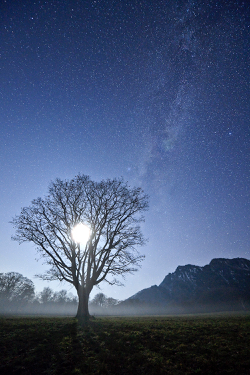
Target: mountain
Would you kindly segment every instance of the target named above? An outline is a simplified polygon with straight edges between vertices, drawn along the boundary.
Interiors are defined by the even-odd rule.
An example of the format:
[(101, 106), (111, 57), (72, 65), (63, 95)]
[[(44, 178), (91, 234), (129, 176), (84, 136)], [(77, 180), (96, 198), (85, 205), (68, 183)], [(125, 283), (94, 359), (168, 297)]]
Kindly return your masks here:
[(144, 311), (153, 311), (157, 309), (164, 312), (168, 311), (173, 313), (176, 309), (181, 312), (206, 311), (239, 310), (245, 310), (250, 309), (250, 261), (246, 259), (242, 258), (227, 259), (223, 258), (218, 258), (212, 260), (209, 264), (202, 267), (192, 265), (178, 266), (175, 272), (168, 274), (159, 286), (155, 285), (140, 291), (120, 304), (121, 308)]

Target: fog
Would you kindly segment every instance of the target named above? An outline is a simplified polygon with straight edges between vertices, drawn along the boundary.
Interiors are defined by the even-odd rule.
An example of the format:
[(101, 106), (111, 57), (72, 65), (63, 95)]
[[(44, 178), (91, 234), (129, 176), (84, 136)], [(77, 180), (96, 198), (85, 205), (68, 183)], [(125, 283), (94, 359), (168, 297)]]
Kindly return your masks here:
[[(250, 300), (247, 293), (236, 294), (231, 287), (227, 293), (220, 290), (211, 294), (200, 296), (199, 300), (173, 301), (158, 303), (154, 301), (150, 303), (143, 301), (138, 298), (130, 298), (124, 301), (120, 301), (113, 298), (109, 297), (102, 293), (98, 293), (89, 302), (89, 311), (92, 316), (105, 316), (109, 315), (116, 316), (124, 316), (167, 315), (191, 314), (200, 313), (209, 313), (231, 311), (250, 311)], [(4, 274), (0, 274), (0, 315), (40, 315), (63, 316), (75, 316), (77, 312), (78, 302), (78, 298), (65, 290), (54, 292), (51, 288), (46, 287), (39, 293), (35, 293), (34, 285), (32, 281), (18, 273), (11, 272)]]
[(1, 300), (0, 303), (0, 314), (3, 315), (53, 315), (72, 316), (76, 314), (77, 308), (77, 301), (61, 302), (53, 302), (41, 303), (36, 300), (32, 302), (25, 303), (21, 302), (16, 302)]
[[(94, 306), (90, 304), (89, 311), (92, 316), (138, 316), (161, 315), (172, 315), (195, 314), (217, 313), (222, 312), (231, 312), (250, 311), (250, 304), (246, 305), (232, 304), (202, 305), (188, 306), (182, 305), (160, 306), (156, 306), (144, 304), (132, 304), (129, 306), (123, 303), (112, 307), (106, 307)], [(6, 305), (4, 309), (1, 305), (0, 314), (3, 315), (17, 315), (58, 316), (75, 316), (77, 311), (77, 303), (61, 303), (35, 304), (30, 303), (24, 306), (17, 304), (13, 304), (10, 306)]]

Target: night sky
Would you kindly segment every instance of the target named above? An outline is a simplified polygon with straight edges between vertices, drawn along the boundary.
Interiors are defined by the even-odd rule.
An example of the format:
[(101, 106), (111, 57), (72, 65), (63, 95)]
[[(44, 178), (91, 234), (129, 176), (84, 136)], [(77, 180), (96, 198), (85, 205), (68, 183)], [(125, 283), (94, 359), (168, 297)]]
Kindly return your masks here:
[(133, 0), (59, 1), (1, 0), (0, 11), (0, 162), (1, 179), (0, 212), (0, 236), (1, 272), (16, 271), (33, 280), (39, 292), (44, 286), (72, 291), (69, 285), (56, 282), (48, 284), (33, 277), (37, 273), (42, 273), (46, 268), (32, 244), (19, 245), (10, 239), (15, 231), (9, 221), (35, 198), (46, 195), (49, 183), (56, 178), (70, 179), (80, 172), (88, 175), (95, 181), (122, 176), (132, 186), (141, 186), (150, 196), (150, 205), (143, 231), (149, 242), (139, 251), (147, 256), (139, 272), (126, 278), (125, 287), (111, 287), (101, 283), (101, 291), (111, 297), (125, 299), (142, 289), (161, 282), (165, 276), (179, 265), (192, 264), (203, 266), (216, 257), (242, 257), (250, 259), (250, 195), (250, 90), (250, 4), (246, 1)]

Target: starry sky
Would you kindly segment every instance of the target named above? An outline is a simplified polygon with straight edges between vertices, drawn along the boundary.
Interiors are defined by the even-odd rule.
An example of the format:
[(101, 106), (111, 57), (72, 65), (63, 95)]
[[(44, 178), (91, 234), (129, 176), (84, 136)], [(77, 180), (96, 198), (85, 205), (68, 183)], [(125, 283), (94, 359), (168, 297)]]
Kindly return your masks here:
[(38, 292), (45, 286), (73, 291), (68, 285), (55, 282), (48, 284), (33, 277), (37, 273), (42, 273), (46, 268), (32, 244), (19, 245), (10, 238), (15, 233), (9, 221), (35, 198), (46, 195), (49, 183), (56, 178), (70, 179), (80, 172), (97, 181), (122, 176), (132, 186), (141, 186), (150, 196), (150, 207), (142, 228), (149, 242), (139, 251), (147, 256), (138, 272), (126, 278), (124, 287), (111, 287), (101, 283), (101, 291), (111, 297), (122, 300), (151, 285), (158, 284), (179, 265), (192, 264), (203, 266), (216, 257), (242, 257), (250, 259), (250, 192), (250, 94), (249, 90), (250, 72), (250, 6), (247, 1), (135, 0), (2, 0), (0, 4), (0, 201), (0, 272), (19, 272), (34, 281)]

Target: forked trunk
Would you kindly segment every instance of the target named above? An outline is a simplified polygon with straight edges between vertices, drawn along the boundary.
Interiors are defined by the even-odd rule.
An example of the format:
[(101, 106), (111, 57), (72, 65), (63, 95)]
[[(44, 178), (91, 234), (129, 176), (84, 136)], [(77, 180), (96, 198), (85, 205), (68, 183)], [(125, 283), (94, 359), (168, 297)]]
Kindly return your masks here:
[(88, 321), (90, 316), (88, 307), (89, 299), (89, 294), (85, 289), (80, 287), (78, 291), (77, 291), (79, 299), (78, 308), (76, 316), (77, 320), (78, 318), (79, 323), (83, 323), (87, 321)]

